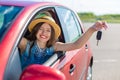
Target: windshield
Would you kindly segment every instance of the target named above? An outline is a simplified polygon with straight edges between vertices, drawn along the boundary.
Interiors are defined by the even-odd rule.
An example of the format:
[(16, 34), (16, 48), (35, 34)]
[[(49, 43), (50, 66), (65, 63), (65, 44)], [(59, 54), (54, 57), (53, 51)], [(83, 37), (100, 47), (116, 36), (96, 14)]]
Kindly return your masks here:
[(4, 36), (7, 30), (10, 26), (10, 25), (13, 21), (17, 15), (18, 13), (19, 15), (19, 13), (22, 9), (22, 7), (14, 6), (6, 6), (0, 5), (0, 43), (1, 41), (1, 40)]

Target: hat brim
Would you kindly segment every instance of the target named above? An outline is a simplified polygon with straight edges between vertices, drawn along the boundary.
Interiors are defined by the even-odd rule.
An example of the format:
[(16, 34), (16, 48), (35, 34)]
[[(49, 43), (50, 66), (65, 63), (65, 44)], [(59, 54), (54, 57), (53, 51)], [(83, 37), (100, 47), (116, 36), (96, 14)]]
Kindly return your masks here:
[(31, 33), (32, 29), (36, 26), (35, 25), (41, 22), (43, 22), (47, 23), (51, 25), (51, 28), (52, 26), (55, 32), (55, 38), (57, 39), (60, 35), (61, 31), (59, 26), (54, 22), (50, 20), (44, 19), (36, 19), (34, 20), (30, 23), (30, 24), (28, 28)]

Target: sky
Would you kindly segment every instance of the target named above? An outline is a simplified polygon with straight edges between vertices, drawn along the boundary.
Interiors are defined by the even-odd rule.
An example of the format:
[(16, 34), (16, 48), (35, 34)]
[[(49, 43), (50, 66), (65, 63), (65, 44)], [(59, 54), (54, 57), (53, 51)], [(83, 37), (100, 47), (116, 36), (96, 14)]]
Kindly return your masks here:
[[(27, 0), (30, 1), (43, 1), (56, 2), (64, 5), (78, 12), (91, 12), (97, 15), (112, 14), (120, 14), (120, 0)], [(28, 1), (26, 0), (21, 0), (24, 1)]]

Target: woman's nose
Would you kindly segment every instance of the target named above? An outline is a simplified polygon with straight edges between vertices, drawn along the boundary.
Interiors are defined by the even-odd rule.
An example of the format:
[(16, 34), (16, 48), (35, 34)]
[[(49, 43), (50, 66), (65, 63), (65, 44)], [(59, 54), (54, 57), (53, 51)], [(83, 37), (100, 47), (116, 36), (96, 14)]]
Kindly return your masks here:
[(42, 30), (42, 34), (46, 34), (46, 31), (44, 30)]

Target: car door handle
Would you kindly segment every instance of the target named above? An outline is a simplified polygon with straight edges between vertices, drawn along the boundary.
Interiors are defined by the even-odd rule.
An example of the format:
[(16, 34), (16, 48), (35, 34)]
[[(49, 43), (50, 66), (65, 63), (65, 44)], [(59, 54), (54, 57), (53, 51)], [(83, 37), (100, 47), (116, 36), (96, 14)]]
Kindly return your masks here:
[(69, 73), (71, 73), (75, 70), (76, 66), (75, 64), (71, 64), (70, 67)]
[(86, 49), (88, 49), (88, 45), (86, 43), (85, 48)]
[(87, 52), (88, 50), (88, 45), (86, 43), (85, 48)]

